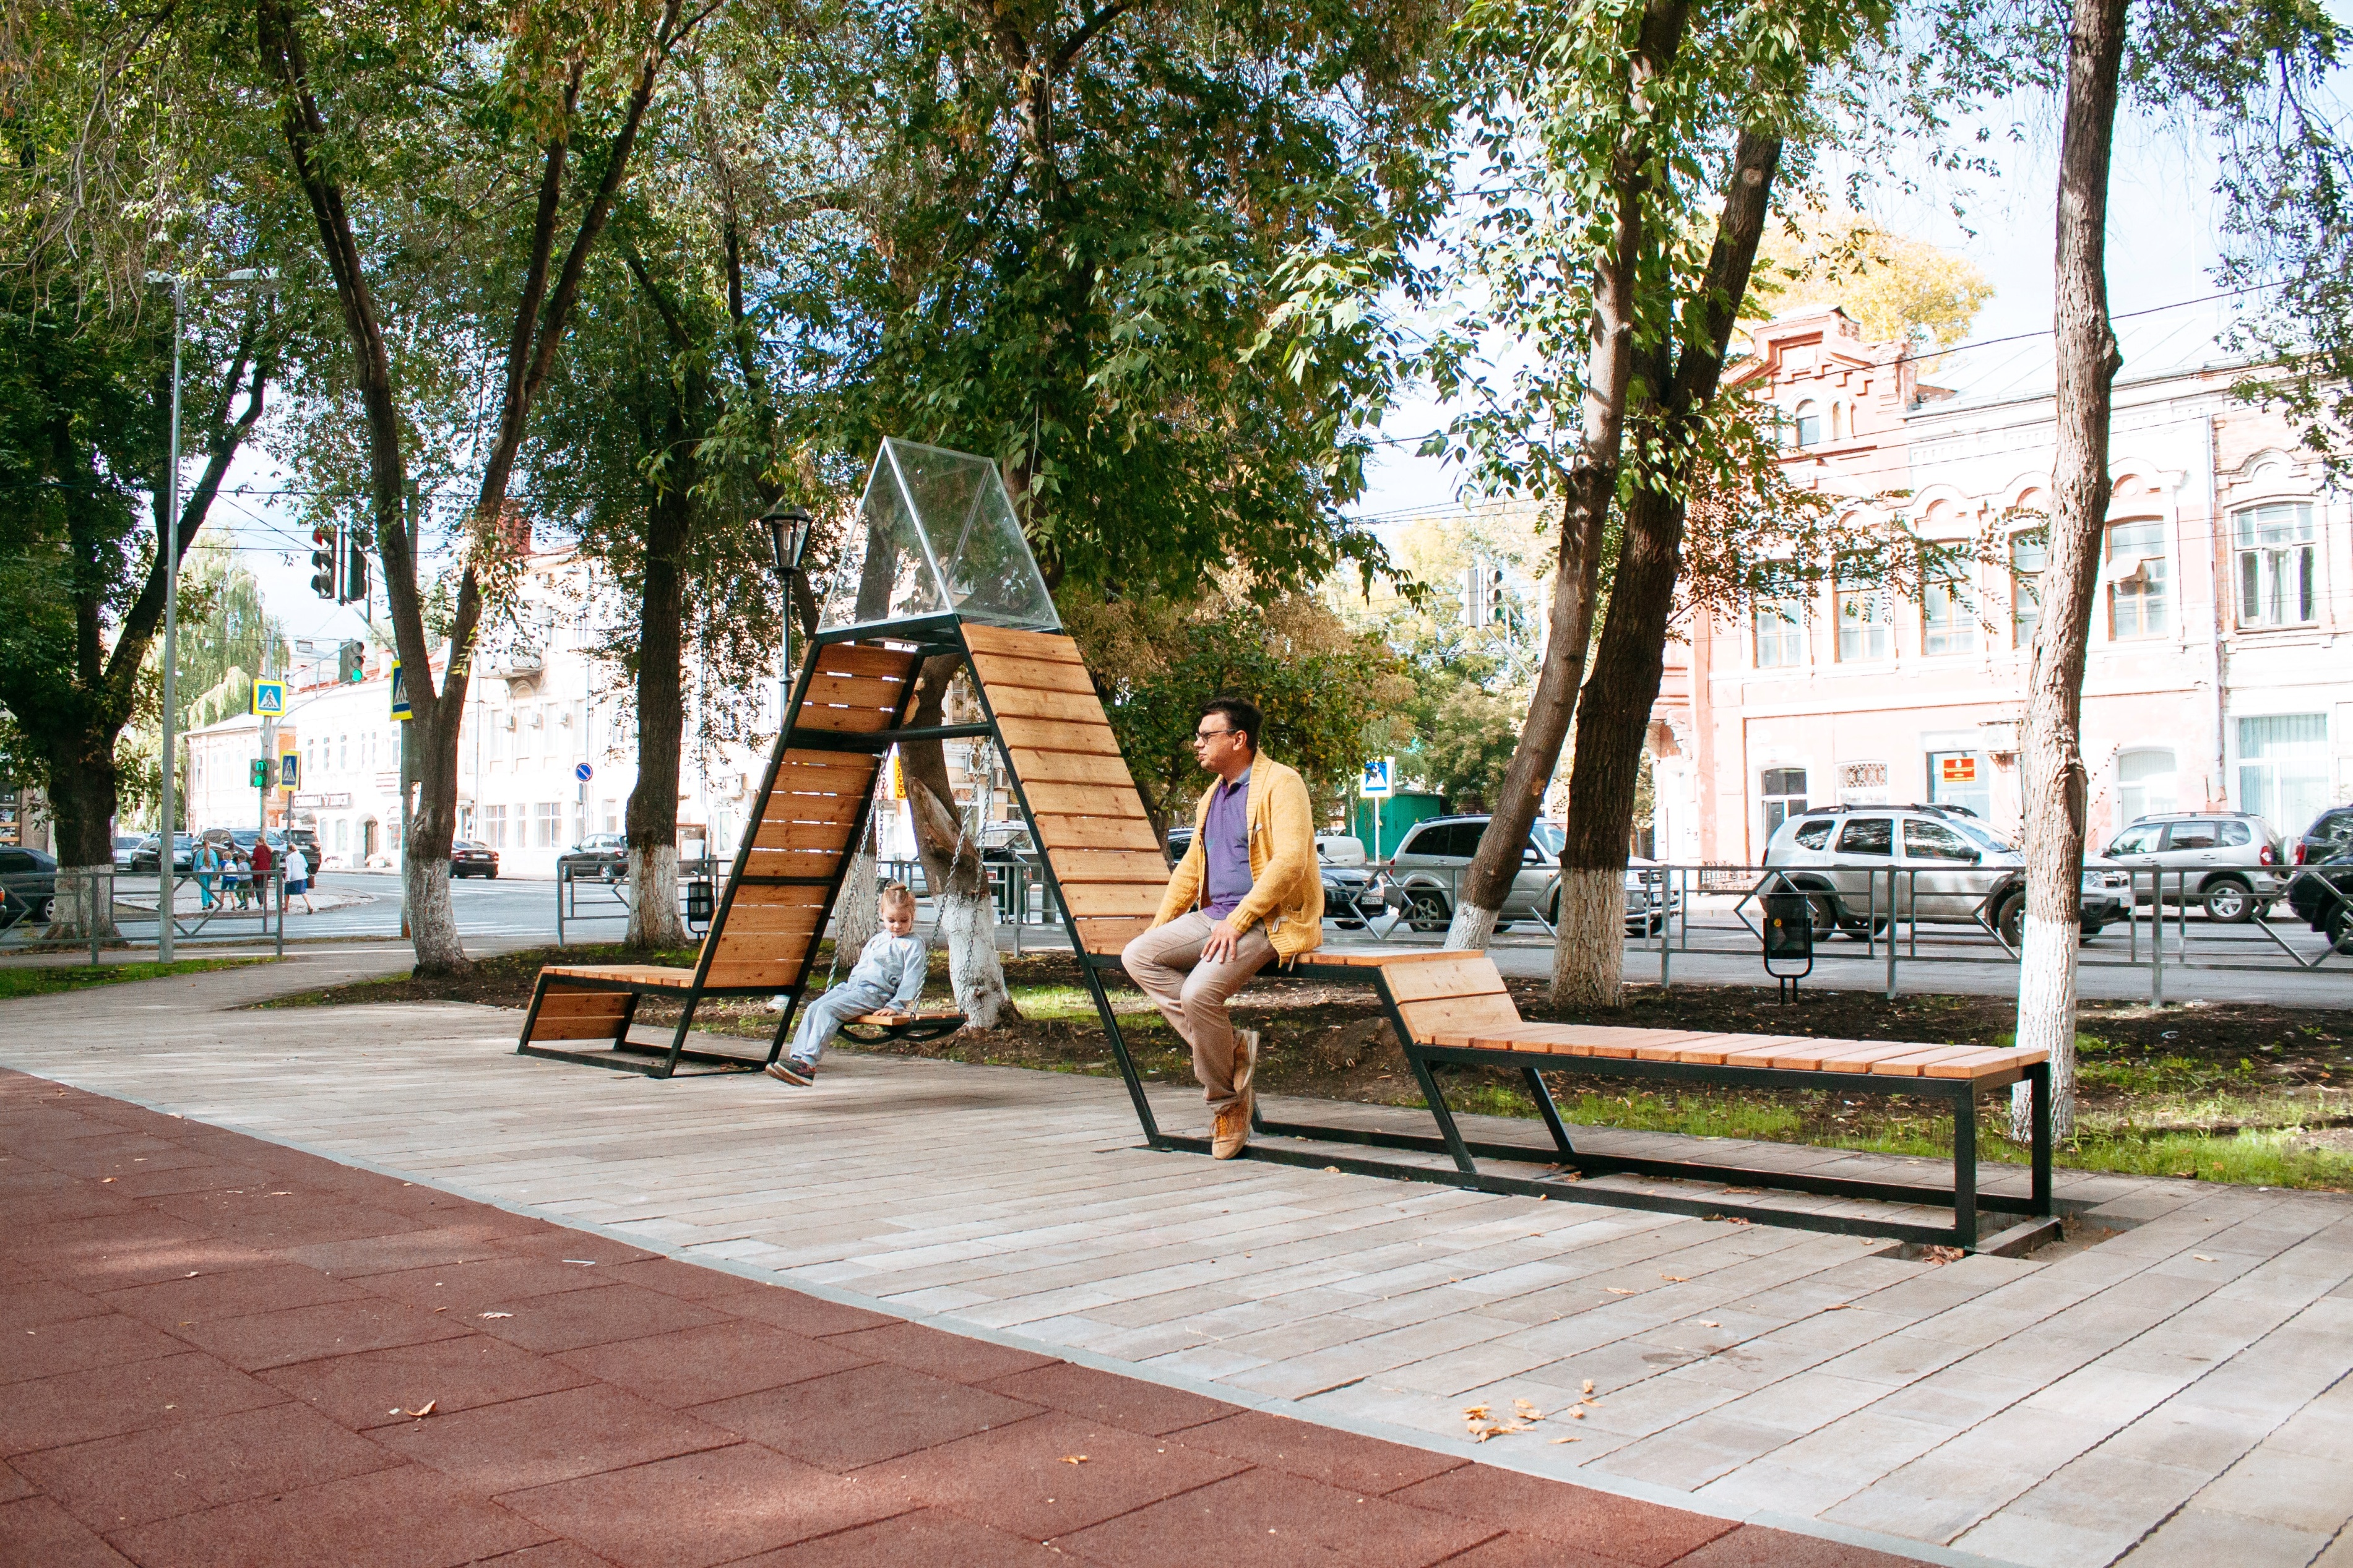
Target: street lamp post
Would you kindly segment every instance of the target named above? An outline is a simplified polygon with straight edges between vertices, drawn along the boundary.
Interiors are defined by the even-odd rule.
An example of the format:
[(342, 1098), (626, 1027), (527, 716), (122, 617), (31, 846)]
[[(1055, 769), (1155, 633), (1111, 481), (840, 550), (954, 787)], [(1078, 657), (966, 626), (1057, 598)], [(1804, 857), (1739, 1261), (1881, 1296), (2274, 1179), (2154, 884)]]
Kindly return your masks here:
[(802, 574), (804, 558), (812, 526), (811, 514), (804, 508), (777, 501), (754, 523), (767, 533), (773, 564), (784, 590), (784, 658), (780, 684), (780, 725), (788, 729), (793, 673), (790, 658), (790, 638), (794, 609), (792, 592), (795, 580)]
[[(164, 558), (166, 584), (160, 760), (158, 960), (168, 963), (174, 957), (175, 784), (174, 757), (175, 738), (176, 586), (180, 552), (180, 468), (185, 274), (150, 275), (150, 283), (168, 277), (173, 291), (174, 362), (170, 411), (166, 500), (157, 529), (157, 547)], [(275, 274), (247, 268), (203, 282), (274, 286)]]

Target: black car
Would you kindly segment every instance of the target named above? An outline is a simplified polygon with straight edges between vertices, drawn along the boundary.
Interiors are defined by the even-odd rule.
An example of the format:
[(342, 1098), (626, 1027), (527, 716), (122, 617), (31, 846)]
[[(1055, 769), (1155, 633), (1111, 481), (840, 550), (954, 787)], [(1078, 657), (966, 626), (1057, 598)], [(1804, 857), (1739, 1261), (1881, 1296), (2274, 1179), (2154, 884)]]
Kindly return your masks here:
[(481, 877), (494, 879), (498, 877), (500, 858), (497, 851), (480, 843), (473, 841), (455, 841), (452, 846), (450, 857), (450, 873), (453, 878)]
[(2286, 900), (2291, 910), (2313, 930), (2324, 932), (2339, 951), (2353, 951), (2353, 848), (2306, 866), (2293, 873)]
[(0, 886), (28, 910), (28, 918), (37, 924), (47, 922), (55, 896), (57, 862), (42, 851), (15, 847), (0, 847)]
[[(156, 876), (160, 874), (160, 835), (149, 834), (131, 855), (128, 870), (135, 875)], [(195, 834), (183, 832), (174, 835), (174, 860), (175, 871), (185, 872), (193, 869), (195, 838)]]
[(2291, 851), (2290, 859), (2295, 866), (2324, 864), (2353, 852), (2353, 805), (2337, 805), (2324, 811), (2305, 831)]
[(628, 873), (627, 836), (614, 832), (589, 835), (557, 860), (558, 879), (568, 878), (576, 880), (601, 879), (610, 884), (627, 879)]

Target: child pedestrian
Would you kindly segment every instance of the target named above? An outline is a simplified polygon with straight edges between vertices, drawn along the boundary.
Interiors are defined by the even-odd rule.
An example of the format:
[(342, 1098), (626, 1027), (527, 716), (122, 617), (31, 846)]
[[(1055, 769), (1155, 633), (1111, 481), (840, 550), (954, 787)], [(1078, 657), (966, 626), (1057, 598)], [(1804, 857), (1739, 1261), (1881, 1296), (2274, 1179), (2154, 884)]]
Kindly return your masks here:
[(242, 851), (232, 848), (228, 853), (223, 882), (225, 901), (228, 895), (233, 894), (240, 911), (250, 908), (249, 863)]
[(309, 865), (299, 845), (290, 844), (286, 858), (284, 899), (301, 898), (306, 914), (315, 912), (307, 893)]
[(809, 1004), (789, 1056), (766, 1068), (769, 1074), (795, 1086), (810, 1086), (825, 1046), (847, 1019), (875, 1011), (908, 1012), (922, 991), (927, 966), (925, 943), (912, 935), (916, 910), (913, 894), (902, 884), (892, 883), (880, 891), (877, 907), (883, 929), (868, 942), (849, 976)]

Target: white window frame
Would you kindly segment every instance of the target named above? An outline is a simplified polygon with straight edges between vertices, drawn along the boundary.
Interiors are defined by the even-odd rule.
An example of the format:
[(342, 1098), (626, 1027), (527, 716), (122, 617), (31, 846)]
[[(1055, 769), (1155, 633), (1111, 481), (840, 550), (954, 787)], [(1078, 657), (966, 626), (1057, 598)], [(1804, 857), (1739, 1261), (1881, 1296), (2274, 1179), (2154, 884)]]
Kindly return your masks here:
[[(1802, 598), (1759, 596), (1752, 602), (1749, 618), (1752, 667), (1758, 669), (1787, 669), (1802, 668), (1807, 662), (1806, 605)], [(1778, 623), (1768, 635), (1778, 652), (1790, 653), (1793, 657), (1767, 658), (1768, 642), (1767, 617)]]
[[(2241, 508), (2232, 514), (2232, 587), (2239, 627), (2267, 629), (2314, 625), (2318, 619), (2318, 531), (2311, 502), (2284, 500)], [(2300, 613), (2290, 615), (2284, 600), (2292, 594)], [(2284, 572), (2292, 577), (2292, 585), (2283, 583)]]
[[(2110, 521), (2103, 531), (2103, 582), (2105, 586), (2111, 641), (2147, 641), (2169, 635), (2173, 628), (2166, 521), (2161, 519), (2139, 518)], [(2118, 549), (2118, 541), (2129, 531), (2148, 533), (2154, 549)], [(2125, 608), (2130, 605), (2133, 628), (2127, 632)]]

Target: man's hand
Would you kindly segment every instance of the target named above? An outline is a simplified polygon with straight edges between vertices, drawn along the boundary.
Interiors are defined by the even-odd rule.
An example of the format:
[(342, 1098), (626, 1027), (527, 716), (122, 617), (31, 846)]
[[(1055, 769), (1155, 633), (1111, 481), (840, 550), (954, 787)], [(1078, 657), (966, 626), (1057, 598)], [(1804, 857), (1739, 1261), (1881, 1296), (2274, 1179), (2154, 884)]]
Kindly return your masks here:
[(1235, 956), (1240, 933), (1234, 926), (1229, 917), (1217, 921), (1202, 950), (1201, 956), (1203, 962), (1229, 963)]

